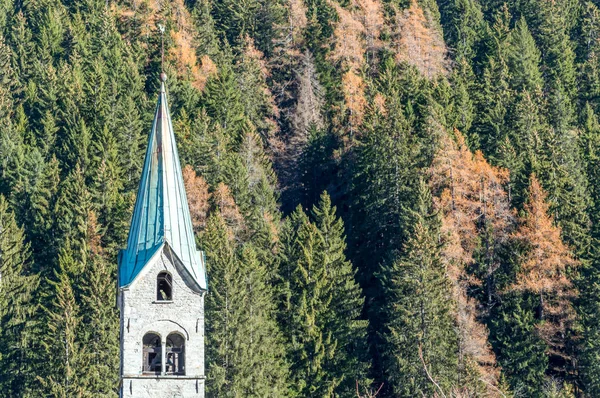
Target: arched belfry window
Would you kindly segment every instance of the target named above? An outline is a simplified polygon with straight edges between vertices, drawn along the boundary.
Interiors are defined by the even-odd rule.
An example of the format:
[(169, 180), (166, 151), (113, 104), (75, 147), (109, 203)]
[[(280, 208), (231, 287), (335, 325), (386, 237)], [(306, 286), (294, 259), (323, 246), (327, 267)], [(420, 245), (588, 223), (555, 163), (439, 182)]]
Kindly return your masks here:
[(158, 375), (161, 374), (162, 358), (162, 347), (161, 340), (160, 336), (154, 333), (146, 333), (143, 338), (143, 374), (154, 374)]
[(167, 272), (160, 272), (157, 277), (157, 301), (172, 301), (172, 276)]
[(168, 335), (166, 342), (166, 361), (165, 366), (166, 370), (166, 374), (185, 375), (185, 341), (184, 337), (177, 333), (172, 333)]

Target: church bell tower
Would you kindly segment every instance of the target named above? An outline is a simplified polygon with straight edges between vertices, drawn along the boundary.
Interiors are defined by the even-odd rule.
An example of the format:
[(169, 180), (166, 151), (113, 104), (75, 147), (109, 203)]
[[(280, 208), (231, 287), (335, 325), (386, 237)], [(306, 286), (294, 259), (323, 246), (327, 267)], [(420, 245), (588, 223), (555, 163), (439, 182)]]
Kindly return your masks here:
[(187, 397), (204, 398), (205, 383), (204, 370), (204, 297), (208, 289), (203, 252), (197, 250), (166, 94), (166, 75), (162, 72), (160, 92), (147, 149), (126, 248), (119, 253), (118, 288), (118, 304), (120, 311), (120, 333), (121, 375), (120, 397), (157, 398)]

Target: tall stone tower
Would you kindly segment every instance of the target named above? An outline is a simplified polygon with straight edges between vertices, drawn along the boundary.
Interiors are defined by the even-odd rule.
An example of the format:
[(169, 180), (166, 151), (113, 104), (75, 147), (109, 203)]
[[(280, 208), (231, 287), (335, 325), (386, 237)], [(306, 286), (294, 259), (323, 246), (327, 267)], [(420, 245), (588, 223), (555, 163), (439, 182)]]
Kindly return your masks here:
[(165, 89), (166, 76), (163, 72), (161, 76), (161, 87), (147, 150), (126, 249), (119, 253), (118, 293), (121, 327), (120, 347), (121, 359), (121, 397), (204, 398), (204, 296), (207, 290), (207, 284), (203, 252), (197, 251)]

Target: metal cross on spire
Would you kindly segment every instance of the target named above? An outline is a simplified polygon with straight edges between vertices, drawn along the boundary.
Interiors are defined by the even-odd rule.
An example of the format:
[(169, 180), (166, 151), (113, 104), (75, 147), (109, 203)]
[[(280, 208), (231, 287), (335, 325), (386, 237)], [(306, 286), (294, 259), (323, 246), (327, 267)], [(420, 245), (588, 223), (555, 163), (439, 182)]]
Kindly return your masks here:
[(157, 24), (161, 35), (161, 80), (166, 80), (166, 75), (164, 71), (164, 38), (165, 26), (161, 24)]

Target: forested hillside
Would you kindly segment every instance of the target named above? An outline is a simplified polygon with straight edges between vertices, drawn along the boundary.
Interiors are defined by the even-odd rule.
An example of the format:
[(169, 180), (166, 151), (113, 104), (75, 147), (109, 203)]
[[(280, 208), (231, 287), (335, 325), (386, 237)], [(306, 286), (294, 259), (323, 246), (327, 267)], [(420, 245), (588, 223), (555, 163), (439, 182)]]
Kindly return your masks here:
[(159, 86), (161, 36), (158, 24), (164, 25), (165, 66), (169, 100), (198, 246), (206, 252), (209, 292), (206, 301), (206, 364), (208, 397), (600, 397), (600, 4), (583, 0), (125, 0), (0, 0), (0, 397), (116, 397), (119, 380), (119, 315), (115, 304), (117, 253), (125, 245)]

